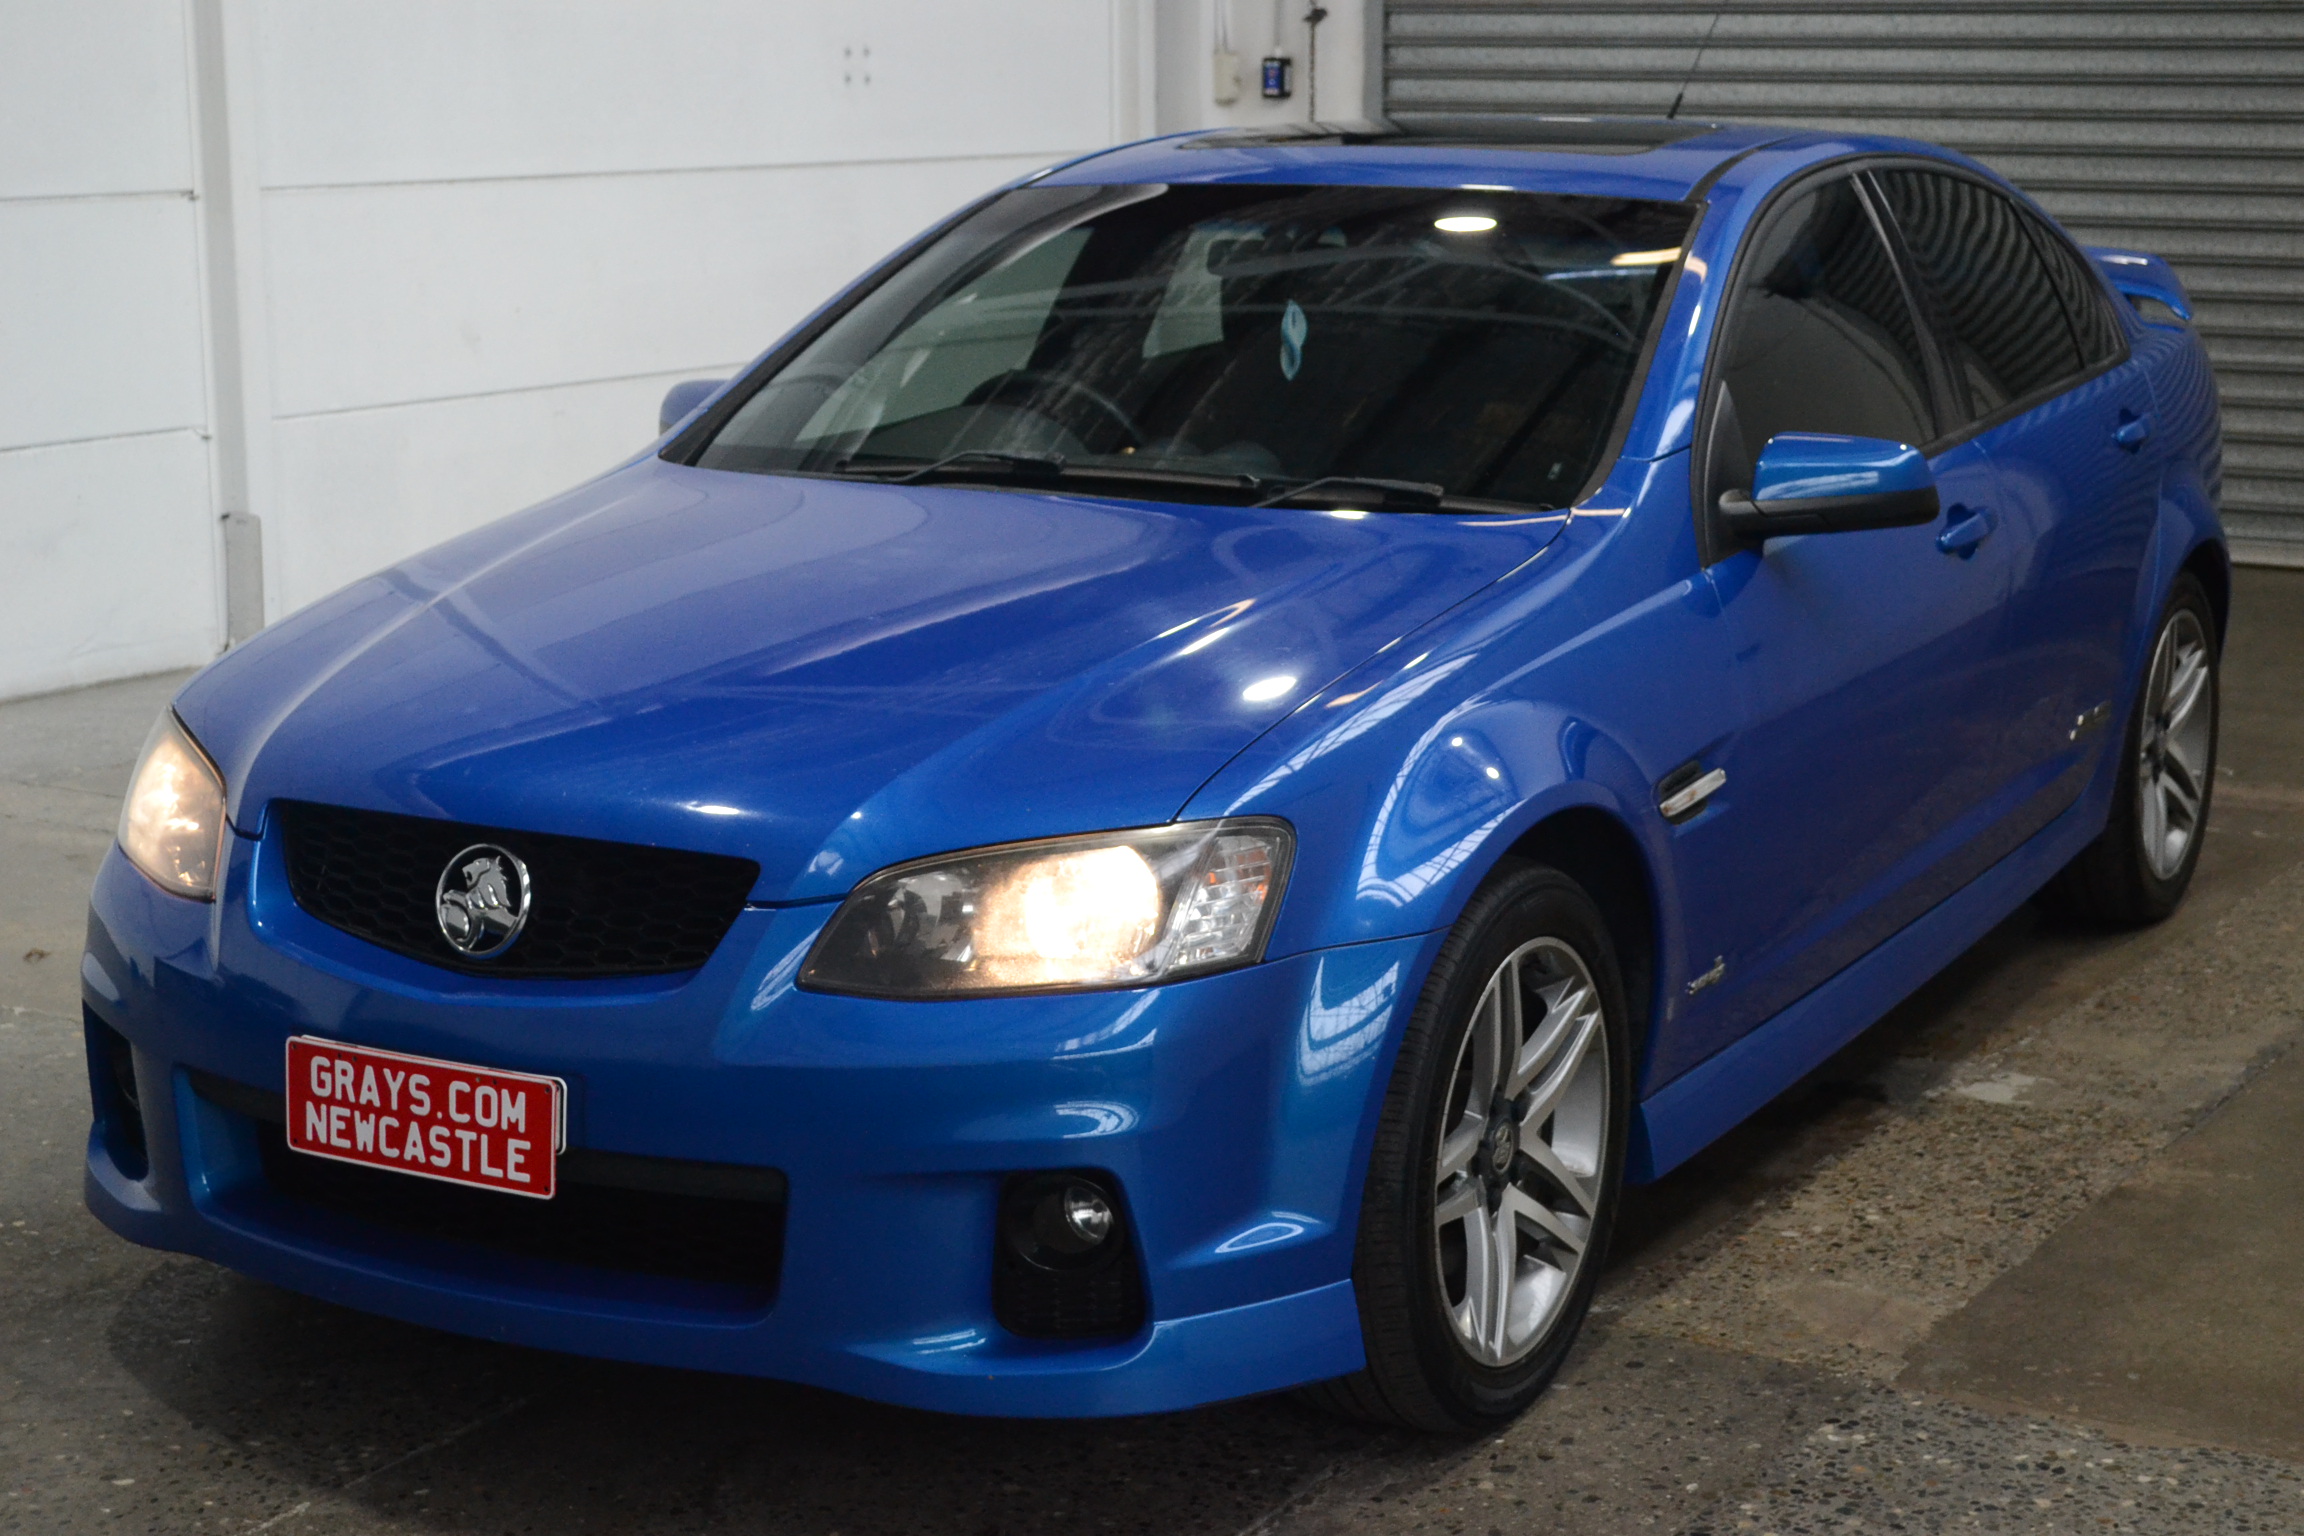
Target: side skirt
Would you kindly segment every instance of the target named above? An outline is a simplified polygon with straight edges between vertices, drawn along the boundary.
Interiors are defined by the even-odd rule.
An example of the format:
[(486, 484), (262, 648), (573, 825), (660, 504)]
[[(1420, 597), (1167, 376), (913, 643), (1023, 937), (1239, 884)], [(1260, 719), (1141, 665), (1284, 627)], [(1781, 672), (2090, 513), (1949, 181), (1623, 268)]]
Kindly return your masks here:
[(1649, 1095), (1635, 1110), (1626, 1176), (1634, 1184), (1658, 1179), (1728, 1132), (1842, 1048), (1991, 930), (2075, 857), (2101, 829), (2107, 807), (2100, 773), (2089, 793), (1974, 880), (1748, 1035)]

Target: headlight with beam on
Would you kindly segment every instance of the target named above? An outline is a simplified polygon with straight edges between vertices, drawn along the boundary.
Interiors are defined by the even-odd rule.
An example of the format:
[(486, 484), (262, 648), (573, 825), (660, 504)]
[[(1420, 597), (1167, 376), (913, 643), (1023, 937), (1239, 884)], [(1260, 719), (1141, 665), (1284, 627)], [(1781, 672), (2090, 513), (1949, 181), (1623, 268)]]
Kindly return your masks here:
[(820, 936), (799, 978), (810, 989), (890, 997), (931, 998), (986, 993), (1131, 987), (1253, 963), (1262, 955), (1291, 861), (1294, 835), (1283, 822), (1257, 819), (1213, 821), (997, 846), (925, 859), (883, 870), (855, 888)]
[(148, 737), (133, 774), (116, 833), (123, 851), (136, 867), (166, 891), (197, 900), (214, 899), (224, 817), (224, 787), (220, 774), (170, 710), (164, 712)]

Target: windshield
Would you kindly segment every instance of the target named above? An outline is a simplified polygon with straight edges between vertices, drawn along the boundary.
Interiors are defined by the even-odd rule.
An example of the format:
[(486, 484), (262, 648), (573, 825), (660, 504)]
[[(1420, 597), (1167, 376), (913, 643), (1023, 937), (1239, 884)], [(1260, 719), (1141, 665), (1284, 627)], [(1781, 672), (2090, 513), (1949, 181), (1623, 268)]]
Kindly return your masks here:
[(1022, 188), (994, 200), (937, 239), (793, 354), (772, 358), (733, 413), (688, 461), (712, 469), (869, 475), (937, 473), (1032, 483), (1071, 472), (1196, 484), (1191, 494), (1240, 500), (1330, 477), (1409, 483), (1434, 494), (1545, 507), (1567, 505), (1596, 470), (1693, 212), (1687, 205), (1615, 198), (1421, 188), (1257, 185)]

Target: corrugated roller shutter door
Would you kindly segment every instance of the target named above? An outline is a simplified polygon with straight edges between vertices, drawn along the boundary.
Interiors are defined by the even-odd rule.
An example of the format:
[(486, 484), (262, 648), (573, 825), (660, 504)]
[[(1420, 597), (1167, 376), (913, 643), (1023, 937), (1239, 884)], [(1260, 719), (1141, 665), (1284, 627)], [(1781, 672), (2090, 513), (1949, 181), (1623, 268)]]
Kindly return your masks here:
[(2222, 389), (2226, 435), (2224, 515), (2241, 559), (2304, 565), (2304, 159), (2304, 3), (2169, 4), (1775, 3), (1719, 7), (1654, 0), (1531, 5), (1460, 0), (1387, 0), (1384, 56), (1386, 108), (1394, 115), (1506, 110), (1663, 116), (1679, 101), (1679, 116), (1903, 134), (1973, 153), (2033, 193), (2084, 242), (2152, 249), (2174, 262), (2191, 290)]

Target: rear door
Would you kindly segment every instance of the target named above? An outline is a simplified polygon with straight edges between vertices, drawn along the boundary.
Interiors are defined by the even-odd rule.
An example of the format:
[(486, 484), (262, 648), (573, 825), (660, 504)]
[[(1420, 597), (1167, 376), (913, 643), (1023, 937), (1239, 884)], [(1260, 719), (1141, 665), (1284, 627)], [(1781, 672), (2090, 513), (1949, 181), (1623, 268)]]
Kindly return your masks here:
[(2152, 395), (2096, 278), (2062, 236), (1995, 186), (1950, 171), (1897, 166), (1873, 174), (1896, 225), (1954, 377), (1962, 425), (1990, 457), (1996, 477), (1994, 539), (2007, 546), (2015, 574), (2005, 640), (1992, 665), (1990, 686), (2010, 724), (2005, 736), (1990, 745), (1994, 822), (1986, 853), (2006, 852), (2074, 801), (2117, 715), (2122, 647), (2156, 504), (2160, 449), (2152, 440)]
[[(1719, 811), (1684, 830), (1683, 843), (1721, 953), (1702, 997), (1688, 999), (1673, 1053), (1697, 1058), (1732, 1041), (1873, 947), (1957, 884), (1984, 784), (1976, 769), (1978, 749), (2009, 725), (1983, 681), (1997, 653), (2012, 576), (2006, 545), (1987, 540), (1963, 557), (1938, 548), (1939, 533), (1987, 506), (1994, 488), (1990, 463), (1973, 442), (1931, 454), (1945, 511), (1933, 525), (1776, 539), (1762, 551), (1722, 544), (1713, 528), (1711, 568), (1742, 692), (1743, 728), (1720, 756), (1728, 778)], [(1875, 207), (1853, 173), (1839, 172), (1781, 195), (1740, 254), (1707, 389), (1697, 493), (1709, 509), (1724, 489), (1748, 490), (1759, 450), (1778, 432), (1813, 431), (1884, 438), (1926, 447), (1945, 437), (1946, 383)]]

